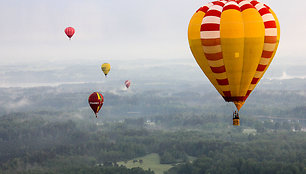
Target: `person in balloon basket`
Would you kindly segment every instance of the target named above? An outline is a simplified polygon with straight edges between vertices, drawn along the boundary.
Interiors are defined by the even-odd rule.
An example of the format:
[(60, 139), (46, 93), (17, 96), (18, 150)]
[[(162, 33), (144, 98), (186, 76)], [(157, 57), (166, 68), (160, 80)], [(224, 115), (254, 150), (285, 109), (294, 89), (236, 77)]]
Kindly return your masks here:
[(239, 119), (239, 114), (236, 110), (233, 114), (233, 119)]

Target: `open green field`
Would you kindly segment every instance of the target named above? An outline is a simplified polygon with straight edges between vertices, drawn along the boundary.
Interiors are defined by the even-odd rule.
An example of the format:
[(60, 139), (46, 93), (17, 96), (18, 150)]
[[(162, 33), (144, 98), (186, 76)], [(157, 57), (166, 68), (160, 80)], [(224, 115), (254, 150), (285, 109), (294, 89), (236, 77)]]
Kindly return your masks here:
[(250, 129), (244, 129), (242, 133), (247, 134), (251, 134), (256, 135), (257, 132), (256, 129), (252, 129), (248, 128)]
[[(164, 164), (160, 164), (160, 158), (158, 154), (156, 153), (152, 153), (145, 156), (141, 157), (140, 157), (127, 161), (127, 163), (123, 162), (118, 162), (119, 167), (121, 165), (128, 167), (127, 168), (139, 167), (148, 170), (146, 169), (150, 169), (149, 168), (155, 172), (155, 174), (163, 174), (163, 172), (168, 170), (172, 167), (173, 167), (172, 165)], [(133, 160), (138, 160), (136, 161), (143, 160), (143, 162), (142, 163), (138, 162), (133, 163)]]

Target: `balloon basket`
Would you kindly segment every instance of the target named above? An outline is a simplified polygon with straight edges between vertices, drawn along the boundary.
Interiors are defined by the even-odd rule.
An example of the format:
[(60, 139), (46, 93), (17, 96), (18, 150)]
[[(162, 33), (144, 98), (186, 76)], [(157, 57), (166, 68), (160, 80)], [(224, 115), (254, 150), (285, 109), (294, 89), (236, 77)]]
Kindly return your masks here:
[(240, 126), (240, 122), (239, 118), (233, 118), (233, 125), (236, 126)]

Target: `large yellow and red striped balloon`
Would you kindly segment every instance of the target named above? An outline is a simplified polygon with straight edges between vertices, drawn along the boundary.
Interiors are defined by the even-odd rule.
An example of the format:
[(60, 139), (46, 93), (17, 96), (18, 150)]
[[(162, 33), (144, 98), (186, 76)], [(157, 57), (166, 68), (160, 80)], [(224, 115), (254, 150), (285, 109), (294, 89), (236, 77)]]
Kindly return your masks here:
[(202, 70), (217, 90), (227, 102), (233, 102), (239, 111), (247, 98), (260, 80), (270, 64), (276, 52), (278, 46), (280, 34), (279, 23), (275, 14), (268, 6), (260, 2), (252, 0), (222, 0), (209, 3), (198, 9), (191, 19), (188, 30), (188, 37), (191, 50), (197, 62)]

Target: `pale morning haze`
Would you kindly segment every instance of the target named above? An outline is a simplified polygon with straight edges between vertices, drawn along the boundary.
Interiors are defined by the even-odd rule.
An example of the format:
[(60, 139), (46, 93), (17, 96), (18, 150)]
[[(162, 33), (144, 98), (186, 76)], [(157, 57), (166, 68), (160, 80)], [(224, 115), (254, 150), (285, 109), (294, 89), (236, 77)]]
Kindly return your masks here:
[[(251, 0), (49, 0), (0, 0), (0, 174), (306, 174), (306, 0), (258, 0), (271, 8), (277, 16), (280, 26), (278, 26), (273, 13), (264, 4)], [(279, 44), (276, 48), (280, 36)]]
[[(193, 59), (188, 43), (187, 34), (187, 30), (190, 19), (196, 10), (210, 1), (205, 0), (155, 0), (151, 1), (139, 0), (91, 0), (89, 1), (81, 0), (2, 0), (0, 2), (0, 54), (1, 64), (7, 64), (21, 62), (68, 61), (72, 61), (107, 58), (110, 59)], [(305, 20), (306, 14), (305, 8), (306, 2), (299, 0), (293, 0), (289, 2), (284, 0), (264, 0), (263, 2), (270, 6), (277, 15), (281, 28), (281, 37), (279, 47), (274, 62), (276, 64), (305, 64), (305, 55), (304, 51), (306, 48), (304, 42), (306, 38), (306, 24)], [(65, 36), (64, 29), (69, 26), (75, 27), (76, 32), (71, 41)]]

